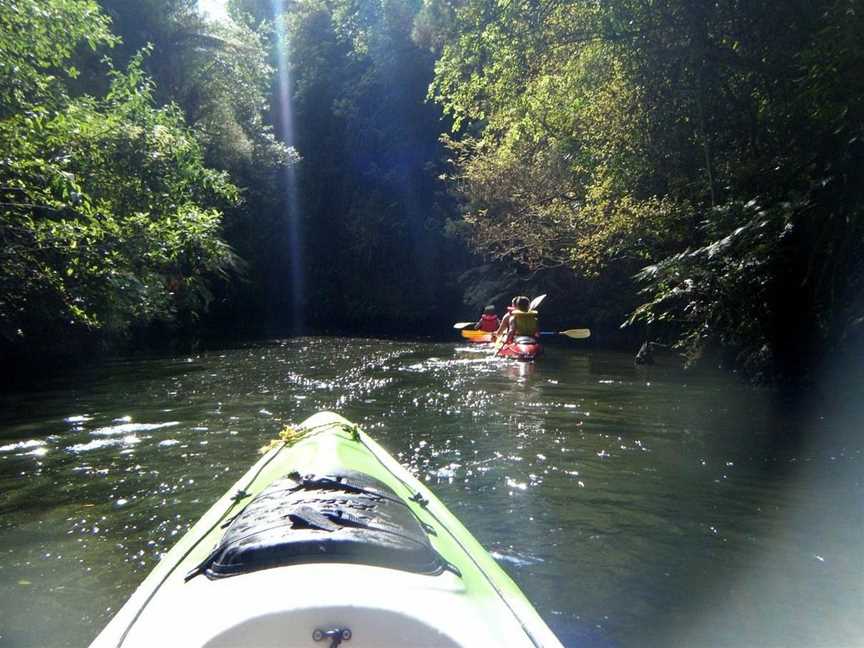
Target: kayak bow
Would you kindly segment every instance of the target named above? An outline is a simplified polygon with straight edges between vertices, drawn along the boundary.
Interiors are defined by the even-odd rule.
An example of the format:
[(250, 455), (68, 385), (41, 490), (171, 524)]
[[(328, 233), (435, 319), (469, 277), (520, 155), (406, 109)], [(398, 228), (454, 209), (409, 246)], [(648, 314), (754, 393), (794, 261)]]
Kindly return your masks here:
[(345, 644), (345, 648), (380, 646), (466, 647), (499, 645), (533, 647), (562, 646), (511, 579), (441, 502), (378, 444), (347, 420), (333, 413), (320, 413), (306, 420), (296, 431), (287, 429), (259, 461), (170, 550), (92, 644), (91, 648), (159, 646), (320, 646)]

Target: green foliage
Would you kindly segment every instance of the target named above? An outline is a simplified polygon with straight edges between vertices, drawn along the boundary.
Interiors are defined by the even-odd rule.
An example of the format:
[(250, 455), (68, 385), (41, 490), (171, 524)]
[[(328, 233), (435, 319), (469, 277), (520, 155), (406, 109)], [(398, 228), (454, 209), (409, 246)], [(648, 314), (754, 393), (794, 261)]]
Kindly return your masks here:
[(533, 268), (565, 265), (582, 277), (598, 277), (601, 282), (650, 264), (637, 278), (645, 284), (648, 301), (627, 321), (673, 321), (682, 345), (693, 358), (709, 347), (722, 347), (736, 365), (764, 377), (799, 374), (852, 335), (861, 317), (861, 263), (849, 249), (861, 249), (861, 195), (854, 188), (861, 172), (854, 165), (864, 124), (864, 62), (858, 42), (864, 11), (857, 0), (783, 1), (768, 5), (682, 0), (661, 3), (620, 0), (598, 3), (425, 0), (416, 32), (441, 53), (429, 95), (452, 116), (459, 135), (445, 140), (453, 153), (450, 184), (463, 203), (469, 238), (477, 250)]
[(118, 58), (124, 60), (149, 41), (154, 51), (144, 64), (156, 83), (155, 96), (158, 103), (172, 102), (179, 106), (202, 148), (207, 165), (228, 172), (241, 192), (243, 202), (225, 211), (224, 237), (242, 260), (237, 274), (215, 284), (214, 307), (206, 325), (232, 327), (262, 319), (249, 314), (267, 312), (275, 298), (272, 292), (273, 276), (287, 276), (292, 259), (282, 242), (285, 225), (285, 171), (299, 160), (295, 152), (279, 139), (270, 122), (271, 105), (280, 99), (274, 75), (275, 56), (272, 14), (273, 2), (233, 2), (230, 8), (236, 20), (215, 24), (204, 20), (191, 0), (144, 0), (130, 3), (124, 0), (101, 0), (125, 40)]
[[(676, 319), (683, 334), (679, 343), (692, 358), (715, 345), (732, 357), (730, 363), (761, 379), (776, 380), (810, 374), (830, 353), (837, 352), (860, 333), (864, 306), (861, 289), (864, 280), (864, 195), (861, 191), (864, 154), (864, 106), (862, 82), (864, 58), (854, 39), (862, 26), (862, 14), (855, 2), (822, 2), (790, 16), (789, 29), (779, 34), (758, 21), (733, 41), (734, 65), (720, 66), (713, 73), (738, 93), (753, 92), (755, 100), (751, 111), (726, 117), (728, 131), (713, 134), (718, 180), (725, 180), (725, 190), (719, 182), (717, 194), (724, 204), (707, 213), (699, 249), (667, 258), (640, 274), (649, 300), (634, 313), (634, 319)], [(749, 50), (762, 54), (758, 62), (748, 57)], [(782, 15), (792, 7), (785, 3), (778, 6)], [(739, 106), (746, 103), (740, 95), (732, 96)]]
[(113, 18), (115, 28), (125, 37), (116, 58), (129, 61), (141, 47), (151, 44), (152, 52), (144, 63), (145, 69), (155, 81), (155, 97), (158, 103), (175, 102), (183, 111), (187, 122), (195, 127), (198, 139), (204, 147), (208, 163), (234, 174), (248, 174), (257, 167), (283, 168), (293, 155), (275, 139), (271, 125), (267, 125), (268, 96), (274, 71), (268, 60), (269, 32), (265, 26), (250, 25), (241, 20), (215, 24), (207, 22), (198, 14), (196, 4), (190, 0), (143, 0), (132, 3), (121, 0), (101, 0), (101, 4)]
[(861, 188), (864, 177), (864, 146), (857, 137), (833, 158), (828, 169), (793, 201), (783, 201), (769, 195), (742, 205), (729, 203), (715, 209), (702, 226), (705, 245), (673, 255), (643, 269), (638, 276), (647, 300), (632, 313), (628, 322), (673, 323), (682, 334), (677, 343), (691, 363), (710, 350), (721, 349), (730, 366), (742, 368), (751, 377), (770, 382), (811, 373), (827, 353), (839, 351), (860, 333), (864, 322), (864, 261), (860, 253), (864, 246), (864, 210)]
[[(133, 58), (125, 72), (112, 70), (110, 87), (105, 96), (70, 98), (62, 82), (47, 71), (64, 64), (82, 37), (92, 45), (113, 42), (103, 17), (90, 2), (51, 2), (47, 12), (43, 0), (16, 1), (17, 11), (5, 15), (4, 37), (18, 33), (33, 43), (29, 75), (16, 81), (12, 92), (4, 81), (0, 115), (0, 147), (5, 151), (0, 167), (0, 317), (7, 345), (47, 342), (75, 329), (109, 335), (122, 334), (135, 324), (198, 314), (208, 305), (207, 275), (228, 269), (234, 257), (220, 237), (222, 210), (238, 201), (238, 192), (226, 174), (205, 167), (201, 146), (175, 105), (155, 108), (152, 83), (142, 69), (144, 53)], [(61, 10), (74, 28), (60, 34), (52, 25)], [(52, 102), (43, 102), (48, 91)]]
[(77, 77), (78, 71), (70, 62), (72, 55), (83, 41), (92, 51), (100, 46), (116, 44), (117, 38), (109, 31), (109, 19), (101, 13), (95, 0), (45, 0), (41, 2), (23, 0), (19, 2), (0, 2), (0, 109), (0, 120), (36, 104), (42, 107), (55, 106), (66, 93), (61, 75), (71, 78)]
[(791, 210), (767, 212), (754, 202), (743, 205), (727, 205), (717, 210), (713, 219), (703, 224), (707, 237), (719, 235), (718, 223), (743, 223), (730, 233), (703, 246), (676, 254), (643, 269), (638, 275), (639, 281), (651, 285), (643, 291), (651, 298), (632, 312), (629, 323), (643, 320), (648, 326), (672, 322), (685, 332), (675, 345), (685, 352), (689, 362), (695, 361), (713, 344), (738, 350), (741, 355), (735, 359), (739, 365), (756, 362), (763, 365), (753, 369), (764, 371), (770, 358), (770, 340), (776, 324), (772, 307), (776, 290), (776, 272), (783, 261), (780, 242), (790, 233), (787, 227)]
[(665, 168), (658, 167), (652, 125), (644, 110), (645, 88), (633, 82), (628, 51), (613, 37), (604, 39), (611, 13), (594, 6), (553, 3), (533, 8), (519, 4), (495, 6), (469, 1), (455, 11), (456, 19), (470, 27), (445, 44), (430, 92), (471, 135), (445, 140), (454, 154), (453, 185), (465, 203), (466, 219), (472, 226), (471, 240), (476, 248), (499, 258), (511, 258), (530, 268), (569, 265), (585, 276), (596, 276), (612, 263), (626, 263), (634, 269), (664, 249), (672, 249), (685, 235), (689, 201), (681, 195), (658, 194), (655, 187), (668, 185)]

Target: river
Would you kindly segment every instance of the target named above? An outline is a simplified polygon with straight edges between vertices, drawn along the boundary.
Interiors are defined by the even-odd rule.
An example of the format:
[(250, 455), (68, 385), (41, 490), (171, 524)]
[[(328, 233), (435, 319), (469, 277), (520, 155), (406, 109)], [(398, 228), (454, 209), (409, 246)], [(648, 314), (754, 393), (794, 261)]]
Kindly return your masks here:
[[(355, 421), (426, 482), (507, 570), (567, 646), (844, 646), (864, 644), (864, 457), (857, 416), (834, 419), (817, 412), (804, 417), (779, 403), (772, 392), (745, 386), (720, 371), (684, 372), (669, 355), (652, 367), (635, 367), (629, 355), (596, 350), (573, 340), (554, 346), (533, 366), (497, 359), (457, 344), (337, 338), (298, 338), (175, 357), (130, 358), (81, 369), (29, 391), (0, 395), (0, 646), (85, 646), (170, 546), (257, 458), (257, 452), (287, 423), (297, 423), (319, 410), (334, 410)], [(819, 442), (794, 442), (801, 435)]]

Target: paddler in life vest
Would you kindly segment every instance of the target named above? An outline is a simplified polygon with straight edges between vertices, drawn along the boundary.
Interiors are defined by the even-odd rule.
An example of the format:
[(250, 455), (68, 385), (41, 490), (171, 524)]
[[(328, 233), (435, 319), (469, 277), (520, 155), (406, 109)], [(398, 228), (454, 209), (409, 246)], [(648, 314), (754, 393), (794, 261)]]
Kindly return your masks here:
[(482, 314), (480, 319), (474, 326), (475, 329), (490, 333), (497, 331), (499, 324), (499, 319), (495, 311), (494, 305), (487, 305), (484, 309), (484, 313)]
[(508, 336), (507, 341), (509, 342), (519, 337), (529, 337), (536, 338), (539, 333), (538, 311), (530, 310), (530, 300), (524, 296), (520, 296), (515, 301), (515, 308), (510, 314), (508, 326)]

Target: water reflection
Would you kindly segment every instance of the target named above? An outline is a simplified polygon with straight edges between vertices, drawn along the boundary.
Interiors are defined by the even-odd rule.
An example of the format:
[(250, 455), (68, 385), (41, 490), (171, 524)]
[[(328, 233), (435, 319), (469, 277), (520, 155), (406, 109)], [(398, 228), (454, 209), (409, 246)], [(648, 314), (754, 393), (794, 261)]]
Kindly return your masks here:
[(0, 586), (3, 645), (85, 645), (179, 535), (255, 460), (256, 452), (285, 422), (298, 422), (319, 409), (335, 409), (361, 424), (435, 490), (519, 583), (549, 623), (572, 645), (848, 645), (864, 634), (856, 603), (862, 600), (861, 444), (858, 435), (833, 444), (824, 420), (826, 443), (805, 447), (777, 444), (787, 423), (769, 393), (742, 387), (723, 374), (684, 374), (671, 367), (635, 368), (629, 356), (552, 347), (537, 364), (516, 363), (451, 345), (312, 338), (301, 338), (188, 357), (122, 361), (78, 374), (37, 393), (4, 396), (0, 413)]

